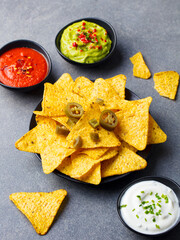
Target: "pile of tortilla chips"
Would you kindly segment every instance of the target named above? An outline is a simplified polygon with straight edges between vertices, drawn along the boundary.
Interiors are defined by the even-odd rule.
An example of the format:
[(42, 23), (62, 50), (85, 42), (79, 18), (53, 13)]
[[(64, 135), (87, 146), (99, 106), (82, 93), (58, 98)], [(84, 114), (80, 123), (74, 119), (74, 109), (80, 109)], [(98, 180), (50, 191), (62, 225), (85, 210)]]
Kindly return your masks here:
[[(101, 178), (118, 175), (137, 170), (144, 169), (147, 164), (146, 160), (139, 156), (136, 152), (144, 150), (148, 144), (155, 144), (165, 142), (167, 137), (149, 113), (149, 109), (152, 99), (151, 97), (133, 101), (125, 100), (125, 90), (126, 78), (123, 74), (105, 80), (101, 78), (96, 79), (94, 83), (85, 77), (78, 77), (74, 82), (70, 74), (64, 73), (55, 84), (45, 83), (42, 105), (42, 111), (35, 111), (37, 126), (31, 130), (18, 140), (15, 145), (19, 150), (37, 153), (41, 155), (43, 171), (48, 174), (57, 169), (61, 172), (73, 178), (89, 183), (98, 185), (101, 181)], [(99, 120), (101, 112), (106, 109), (109, 109), (115, 112), (118, 119), (118, 124), (114, 131), (109, 131), (100, 126), (96, 130), (89, 124), (89, 120), (94, 119)], [(75, 102), (80, 104), (83, 108), (84, 112), (80, 119), (75, 123), (69, 120), (64, 111), (65, 107), (68, 102)], [(65, 126), (70, 131), (67, 136), (56, 133), (56, 124)], [(73, 148), (73, 140), (79, 136), (82, 138), (82, 145), (80, 149)], [(99, 141), (94, 142), (90, 136), (91, 131), (99, 134)], [(98, 103), (97, 99), (103, 99), (103, 104)]]

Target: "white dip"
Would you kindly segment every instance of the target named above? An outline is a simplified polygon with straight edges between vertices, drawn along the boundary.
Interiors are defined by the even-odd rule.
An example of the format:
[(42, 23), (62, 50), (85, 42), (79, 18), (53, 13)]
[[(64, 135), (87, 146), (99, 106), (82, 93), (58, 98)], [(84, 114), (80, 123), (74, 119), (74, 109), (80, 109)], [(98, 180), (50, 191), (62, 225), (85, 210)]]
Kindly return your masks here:
[(177, 197), (172, 189), (161, 183), (156, 181), (143, 181), (135, 184), (128, 189), (123, 196), (120, 203), (120, 209), (123, 219), (129, 227), (141, 233), (150, 234), (156, 234), (161, 233), (166, 231), (174, 225), (178, 220), (180, 216), (180, 210)]

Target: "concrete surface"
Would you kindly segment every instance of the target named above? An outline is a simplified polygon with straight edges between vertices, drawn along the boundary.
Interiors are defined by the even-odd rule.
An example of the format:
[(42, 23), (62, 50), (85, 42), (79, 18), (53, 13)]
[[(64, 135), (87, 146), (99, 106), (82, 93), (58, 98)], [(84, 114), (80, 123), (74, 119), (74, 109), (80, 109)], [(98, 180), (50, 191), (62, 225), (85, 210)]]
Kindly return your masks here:
[[(18, 39), (29, 39), (40, 43), (49, 53), (52, 59), (53, 68), (52, 75), (52, 81), (56, 81), (62, 73), (67, 72), (71, 74), (73, 78), (83, 75), (91, 79), (95, 79), (99, 77), (108, 78), (120, 73), (127, 75), (127, 87), (141, 97), (153, 96), (153, 101), (150, 109), (153, 116), (168, 136), (167, 142), (154, 147), (148, 159), (148, 166), (144, 171), (133, 173), (121, 180), (102, 187), (96, 187), (79, 184), (60, 178), (54, 174), (45, 175), (42, 170), (41, 165), (34, 154), (17, 151), (14, 146), (15, 141), (28, 131), (29, 124), (32, 113), (38, 102), (42, 98), (43, 88), (38, 89), (28, 93), (16, 93), (0, 86), (0, 119), (1, 123), (0, 132), (1, 141), (0, 148), (0, 188), (1, 192), (0, 203), (0, 240), (48, 239), (81, 240), (117, 240), (122, 239), (135, 240), (152, 239), (137, 235), (124, 227), (119, 220), (116, 208), (116, 200), (122, 188), (131, 181), (141, 176), (152, 175), (168, 176), (180, 184), (180, 91), (174, 101), (161, 97), (154, 89), (153, 77), (148, 80), (137, 79), (132, 76), (132, 65), (129, 59), (136, 52), (141, 51), (151, 71), (152, 75), (156, 72), (170, 70), (180, 72), (180, 0), (153, 0), (149, 1), (131, 0), (127, 1), (113, 0), (109, 1), (105, 0), (77, 1), (42, 0), (36, 1), (1, 0), (0, 15), (0, 47), (9, 42)], [(97, 17), (105, 19), (113, 25), (117, 33), (118, 41), (116, 52), (110, 61), (98, 67), (89, 69), (71, 65), (63, 60), (56, 51), (54, 41), (57, 32), (65, 25), (72, 21), (84, 17)], [(43, 237), (36, 234), (28, 220), (20, 213), (9, 199), (9, 194), (22, 191), (52, 191), (64, 187), (68, 192), (68, 199), (63, 203), (63, 208), (49, 232)], [(177, 240), (180, 235), (180, 226), (161, 239)]]

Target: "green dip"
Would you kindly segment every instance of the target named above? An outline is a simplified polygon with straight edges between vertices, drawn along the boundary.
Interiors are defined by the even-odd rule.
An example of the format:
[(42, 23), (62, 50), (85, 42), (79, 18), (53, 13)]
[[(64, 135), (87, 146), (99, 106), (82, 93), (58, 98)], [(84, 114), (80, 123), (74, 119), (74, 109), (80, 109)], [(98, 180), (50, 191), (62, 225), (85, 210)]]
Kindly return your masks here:
[(75, 23), (66, 28), (63, 33), (60, 42), (60, 49), (63, 54), (68, 58), (74, 61), (81, 63), (92, 63), (97, 62), (104, 58), (109, 52), (111, 48), (111, 41), (108, 35), (106, 30), (102, 27), (94, 23), (85, 21), (83, 19), (83, 21)]

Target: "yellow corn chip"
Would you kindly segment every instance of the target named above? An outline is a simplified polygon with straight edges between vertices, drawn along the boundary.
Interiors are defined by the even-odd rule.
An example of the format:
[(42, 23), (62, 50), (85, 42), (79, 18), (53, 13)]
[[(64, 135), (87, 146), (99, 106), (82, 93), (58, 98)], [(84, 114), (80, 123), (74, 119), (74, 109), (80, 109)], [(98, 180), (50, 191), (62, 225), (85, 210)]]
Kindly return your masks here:
[(47, 146), (41, 154), (42, 161), (42, 165), (44, 173), (48, 174), (54, 171), (62, 162), (65, 158), (69, 156), (77, 150), (73, 149), (70, 149), (66, 148), (67, 143), (66, 138), (65, 136), (61, 135), (58, 136), (60, 137), (56, 139), (52, 144)]
[(104, 102), (103, 107), (100, 105), (101, 110), (105, 109), (103, 108), (114, 109), (119, 109), (119, 102), (121, 99), (119, 95), (118, 95), (114, 89), (108, 82), (101, 78), (97, 79), (96, 79), (94, 83), (94, 88), (93, 88), (90, 100), (92, 103), (92, 101), (96, 102), (96, 99), (99, 98), (103, 100)]
[[(88, 148), (107, 147), (113, 147), (120, 146), (120, 143), (114, 133), (106, 130), (100, 126), (99, 125), (98, 129), (93, 129), (90, 125), (88, 120), (95, 119), (99, 120), (101, 112), (100, 111), (98, 104), (92, 104), (89, 108), (83, 115), (73, 128), (67, 137), (67, 141), (69, 142), (69, 146), (67, 147), (73, 148), (73, 140), (79, 136), (82, 138), (82, 148)], [(91, 132), (95, 132), (99, 134), (99, 139), (101, 139), (97, 142), (95, 142), (91, 139), (90, 134)]]
[(148, 142), (146, 143), (151, 144), (156, 144), (165, 142), (167, 140), (167, 136), (160, 127), (154, 119), (153, 119), (151, 115), (149, 115), (149, 125), (148, 138)]
[(151, 74), (144, 60), (141, 52), (138, 52), (138, 53), (134, 55), (134, 56), (130, 58), (131, 61), (134, 66), (133, 67), (133, 75), (136, 77), (140, 78), (147, 79), (151, 77)]
[(125, 147), (132, 151), (136, 153), (138, 150), (132, 146), (127, 143), (123, 141), (121, 141), (121, 146), (124, 148)]
[(154, 87), (160, 95), (166, 97), (170, 99), (175, 99), (176, 94), (179, 83), (179, 74), (177, 72), (173, 71), (165, 71), (167, 72), (163, 72), (155, 73), (153, 78), (155, 83)]
[(132, 101), (121, 100), (120, 109), (120, 111), (116, 112), (116, 115), (118, 119), (118, 125), (115, 130), (116, 133), (121, 139), (134, 147), (139, 150), (143, 150), (146, 148), (147, 142), (148, 131), (149, 121), (149, 107), (152, 100), (152, 99), (153, 98), (149, 97), (148, 98)]
[(125, 99), (125, 90), (126, 80), (126, 76), (122, 74), (118, 75), (108, 79), (106, 79), (106, 82), (112, 86), (116, 92), (120, 97), (121, 99)]
[(92, 158), (96, 160), (97, 159), (98, 159), (104, 154), (106, 153), (104, 152), (107, 152), (109, 148), (108, 147), (104, 148), (99, 147), (99, 148), (90, 149), (92, 148), (87, 149), (82, 149), (81, 152), (82, 153), (87, 155)]
[(49, 118), (41, 118), (41, 122), (39, 119), (39, 122), (37, 126), (28, 132), (15, 143), (15, 147), (20, 150), (23, 151), (38, 153), (40, 153), (57, 138), (59, 137), (55, 132), (56, 126), (56, 122)]
[(73, 92), (72, 91), (74, 87), (74, 82), (70, 74), (66, 73), (64, 73), (54, 84), (54, 86), (59, 87), (69, 92)]
[(132, 151), (125, 147), (120, 147), (119, 154), (113, 158), (102, 162), (101, 165), (101, 177), (106, 177), (116, 175), (126, 174), (125, 173), (137, 170), (144, 169), (147, 165), (147, 161)]
[(79, 180), (92, 184), (96, 185), (100, 184), (101, 180), (101, 164), (99, 163), (95, 165), (94, 165), (90, 171), (82, 177)]
[(14, 193), (9, 196), (10, 199), (16, 206), (28, 219), (31, 223), (38, 234), (42, 235), (46, 234), (50, 227), (56, 215), (63, 200), (67, 194), (66, 190), (61, 189), (53, 192), (46, 193), (44, 192), (31, 192), (33, 193), (26, 192)]
[(87, 98), (85, 99), (89, 99), (91, 95), (92, 90), (94, 86), (93, 82), (88, 79), (88, 78), (82, 76), (77, 78), (76, 77), (75, 84), (73, 89), (73, 93), (74, 92), (82, 97)]

